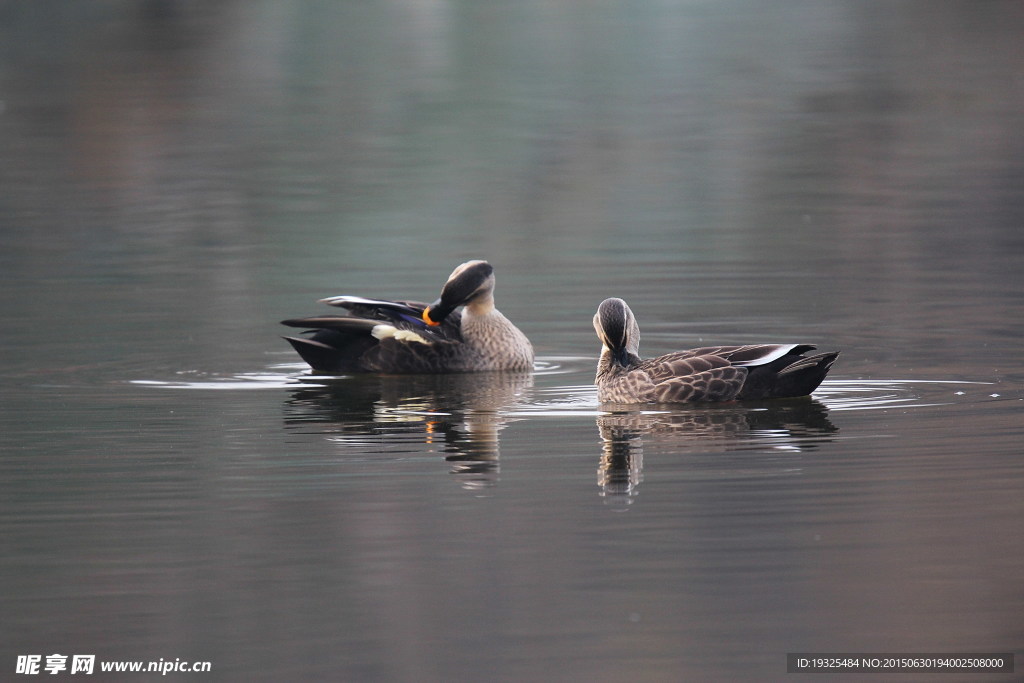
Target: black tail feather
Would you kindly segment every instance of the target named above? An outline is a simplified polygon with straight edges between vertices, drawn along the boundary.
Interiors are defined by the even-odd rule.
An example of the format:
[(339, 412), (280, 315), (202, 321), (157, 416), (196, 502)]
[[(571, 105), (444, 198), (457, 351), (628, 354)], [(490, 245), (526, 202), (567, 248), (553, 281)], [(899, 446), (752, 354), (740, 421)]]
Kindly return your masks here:
[(334, 329), (320, 328), (309, 338), (284, 336), (306, 363), (319, 372), (336, 374), (359, 371), (358, 360), (367, 350), (377, 345), (379, 341), (364, 331), (341, 331)]
[(743, 399), (783, 398), (806, 396), (812, 393), (822, 382), (838, 356), (840, 352), (828, 352), (806, 357), (786, 356), (768, 365), (752, 368), (738, 398)]
[(315, 370), (323, 372), (341, 372), (339, 365), (339, 355), (336, 349), (326, 344), (309, 339), (286, 336), (282, 337), (289, 342), (304, 361)]

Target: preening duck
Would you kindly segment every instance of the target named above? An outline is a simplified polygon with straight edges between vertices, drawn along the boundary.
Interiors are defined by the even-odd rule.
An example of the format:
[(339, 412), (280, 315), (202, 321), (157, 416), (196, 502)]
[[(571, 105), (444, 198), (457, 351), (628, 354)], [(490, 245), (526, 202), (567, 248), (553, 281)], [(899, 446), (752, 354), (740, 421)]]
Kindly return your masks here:
[(473, 260), (462, 264), (455, 269), (443, 287), (439, 298), (430, 304), (407, 301), (389, 301), (350, 296), (328, 297), (320, 302), (347, 309), (349, 315), (334, 315), (284, 320), (283, 325), (307, 329), (308, 337), (284, 337), (314, 370), (331, 374), (361, 372), (417, 374), (485, 371), (527, 371), (533, 368), (533, 348), (527, 337), (495, 308), (493, 293), (495, 282), (492, 266), (487, 261)]
[(595, 329), (603, 344), (595, 381), (600, 402), (633, 404), (640, 403), (676, 403), (796, 397), (808, 395), (820, 385), (840, 352), (805, 355), (816, 346), (805, 344), (760, 344), (737, 346), (704, 347), (675, 352), (647, 360), (639, 358), (639, 328), (631, 310), (623, 299), (609, 298), (600, 304), (593, 320)]

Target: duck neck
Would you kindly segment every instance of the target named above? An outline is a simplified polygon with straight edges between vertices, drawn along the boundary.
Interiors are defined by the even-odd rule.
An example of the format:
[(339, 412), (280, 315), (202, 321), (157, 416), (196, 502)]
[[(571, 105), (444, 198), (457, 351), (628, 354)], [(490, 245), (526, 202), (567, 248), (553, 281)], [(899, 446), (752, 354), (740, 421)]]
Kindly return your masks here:
[(488, 296), (475, 299), (464, 307), (464, 316), (477, 317), (483, 317), (496, 312), (496, 310), (493, 296)]
[(627, 370), (640, 359), (626, 349), (613, 350), (607, 346), (602, 346), (602, 350), (599, 358), (598, 369), (598, 375), (600, 376), (620, 371)]

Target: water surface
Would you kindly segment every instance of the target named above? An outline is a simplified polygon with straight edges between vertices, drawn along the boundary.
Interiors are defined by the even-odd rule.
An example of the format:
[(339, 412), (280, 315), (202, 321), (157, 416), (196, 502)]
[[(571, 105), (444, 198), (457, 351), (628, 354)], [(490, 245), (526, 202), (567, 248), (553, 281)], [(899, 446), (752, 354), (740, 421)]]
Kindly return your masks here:
[[(0, 8), (0, 316), (0, 516), (4, 671), (22, 654), (96, 654), (100, 660), (210, 660), (215, 680), (783, 680), (786, 652), (1016, 652), (1021, 666), (1024, 361), (1021, 33), (1024, 19), (1017, 3), (792, 3), (780, 6), (738, 2), (576, 6), (559, 3), (257, 3), (253, 4), (17, 3)], [(280, 338), (279, 320), (319, 312), (318, 298), (340, 294), (432, 300), (455, 264), (483, 256), (497, 267), (497, 305), (531, 337), (539, 355), (535, 374), (442, 377), (315, 377)], [(810, 399), (712, 406), (614, 408), (598, 405), (592, 383), (598, 345), (589, 320), (603, 297), (622, 296), (639, 317), (644, 355), (709, 344), (804, 342), (843, 352), (826, 382)]]

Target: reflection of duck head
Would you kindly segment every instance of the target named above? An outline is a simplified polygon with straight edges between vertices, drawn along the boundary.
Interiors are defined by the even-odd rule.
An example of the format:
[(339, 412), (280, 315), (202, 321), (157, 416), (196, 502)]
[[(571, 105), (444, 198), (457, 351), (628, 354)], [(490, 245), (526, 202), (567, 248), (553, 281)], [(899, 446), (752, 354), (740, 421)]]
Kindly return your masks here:
[(723, 452), (762, 449), (796, 451), (812, 450), (822, 443), (831, 440), (831, 435), (838, 430), (829, 420), (827, 407), (812, 399), (803, 398), (728, 405), (705, 406), (675, 411), (642, 411), (635, 407), (601, 414), (596, 421), (602, 441), (602, 453), (598, 473), (598, 482), (603, 495), (635, 495), (642, 480), (642, 463), (645, 438), (652, 448), (663, 451)]
[(453, 462), (452, 472), (460, 476), (469, 488), (492, 484), (499, 467), (499, 433), (507, 423), (504, 413), (517, 404), (532, 386), (531, 373), (476, 373), (471, 374), (398, 376), (364, 375), (328, 380), (317, 378), (315, 383), (295, 390), (285, 405), (285, 426), (295, 431), (328, 433), (339, 443), (350, 441), (365, 449), (367, 435), (375, 436), (383, 449), (413, 440), (429, 445), (440, 445), (448, 461)]
[(602, 424), (603, 416), (598, 418), (598, 425), (602, 440), (602, 453), (598, 469), (598, 484), (601, 488), (602, 495), (615, 496), (633, 496), (642, 480), (642, 430), (611, 424)]

